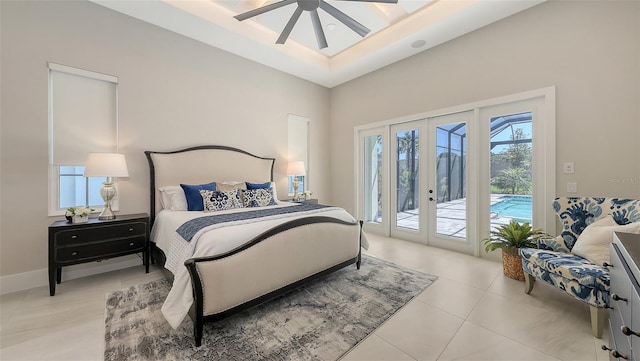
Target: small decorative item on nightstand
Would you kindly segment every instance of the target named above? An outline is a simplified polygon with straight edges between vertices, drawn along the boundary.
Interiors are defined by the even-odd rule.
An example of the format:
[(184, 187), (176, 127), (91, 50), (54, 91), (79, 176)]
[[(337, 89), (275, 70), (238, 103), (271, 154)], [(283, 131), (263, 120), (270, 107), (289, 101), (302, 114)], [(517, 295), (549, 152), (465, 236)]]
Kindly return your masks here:
[(75, 215), (77, 216), (72, 216), (72, 223), (76, 224), (79, 223), (87, 223), (89, 217), (87, 216)]
[(65, 213), (65, 217), (69, 223), (84, 223), (88, 222), (89, 216), (94, 209), (89, 207), (81, 206), (74, 207), (68, 207)]
[(304, 201), (310, 198), (313, 193), (313, 192), (308, 190), (303, 192), (300, 195), (300, 201)]

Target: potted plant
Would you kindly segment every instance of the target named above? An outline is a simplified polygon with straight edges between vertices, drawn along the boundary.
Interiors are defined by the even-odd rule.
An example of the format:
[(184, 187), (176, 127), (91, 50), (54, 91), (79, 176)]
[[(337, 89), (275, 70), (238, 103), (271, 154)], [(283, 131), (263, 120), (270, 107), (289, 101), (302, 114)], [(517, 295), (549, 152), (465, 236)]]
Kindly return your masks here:
[(488, 252), (498, 249), (502, 249), (503, 272), (505, 276), (517, 280), (524, 281), (524, 273), (522, 267), (522, 260), (519, 254), (519, 248), (537, 248), (536, 242), (538, 238), (549, 236), (540, 229), (531, 227), (530, 223), (525, 223), (521, 224), (513, 220), (508, 224), (502, 225), (496, 228), (496, 230), (490, 232), (489, 238), (484, 239), (485, 251)]
[(305, 200), (310, 199), (310, 198), (313, 193), (313, 192), (308, 190), (303, 192), (302, 192), (300, 196), (301, 196), (301, 200)]
[(69, 223), (84, 223), (88, 222), (89, 216), (94, 209), (89, 207), (79, 206), (66, 208), (65, 217)]

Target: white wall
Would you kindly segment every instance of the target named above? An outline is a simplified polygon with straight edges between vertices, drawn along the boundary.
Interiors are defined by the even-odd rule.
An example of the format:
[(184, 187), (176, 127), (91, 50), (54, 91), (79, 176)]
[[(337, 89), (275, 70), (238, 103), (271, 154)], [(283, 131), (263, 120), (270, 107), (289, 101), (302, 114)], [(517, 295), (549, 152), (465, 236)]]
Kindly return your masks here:
[[(353, 127), (377, 122), (556, 85), (557, 119), (556, 188), (559, 196), (566, 196), (566, 182), (578, 182), (578, 196), (611, 196), (640, 198), (640, 21), (640, 1), (549, 1), (503, 20), (337, 87), (331, 89), (331, 136), (332, 202), (354, 212)], [(575, 162), (575, 175), (562, 174), (561, 167), (564, 162)]]
[(118, 76), (119, 82), (120, 151), (126, 155), (131, 177), (120, 181), (120, 213), (149, 212), (149, 172), (143, 150), (169, 150), (201, 144), (220, 144), (242, 148), (257, 155), (277, 158), (275, 173), (279, 194), (286, 195), (287, 120), (289, 112), (310, 118), (310, 166), (317, 168), (312, 173), (313, 192), (321, 199), (329, 199), (328, 154), (324, 145), (328, 142), (329, 89), (280, 72), (91, 3), (82, 1), (1, 1), (1, 100), (1, 172), (0, 277), (44, 270), (47, 266), (47, 228), (56, 218), (47, 216), (48, 168), (47, 61)]

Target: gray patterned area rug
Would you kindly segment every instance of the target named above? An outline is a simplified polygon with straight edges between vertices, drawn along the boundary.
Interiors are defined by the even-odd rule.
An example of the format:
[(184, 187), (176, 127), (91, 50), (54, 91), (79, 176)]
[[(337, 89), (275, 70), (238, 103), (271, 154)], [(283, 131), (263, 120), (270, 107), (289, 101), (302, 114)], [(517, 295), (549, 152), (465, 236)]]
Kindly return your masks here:
[(437, 277), (415, 271), (363, 254), (361, 270), (357, 270), (354, 264), (299, 288), (285, 295), (223, 320), (205, 324), (202, 346), (197, 348), (194, 343), (192, 323), (188, 315), (178, 330), (173, 330), (159, 311), (171, 285), (167, 280), (160, 280), (109, 293), (106, 300), (104, 360), (336, 360), (346, 353), (412, 299), (428, 287)]

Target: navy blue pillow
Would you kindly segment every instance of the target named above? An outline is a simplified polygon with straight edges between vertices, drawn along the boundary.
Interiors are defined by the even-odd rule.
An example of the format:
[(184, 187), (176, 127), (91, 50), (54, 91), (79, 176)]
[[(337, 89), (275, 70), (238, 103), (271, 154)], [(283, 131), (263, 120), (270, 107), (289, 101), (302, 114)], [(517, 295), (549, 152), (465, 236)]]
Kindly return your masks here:
[(216, 191), (216, 182), (212, 182), (207, 184), (195, 185), (180, 184), (185, 194), (186, 199), (188, 207), (188, 211), (204, 211), (204, 205), (202, 197), (199, 191), (204, 190)]
[(246, 184), (247, 190), (266, 189), (270, 189), (271, 187), (271, 183), (273, 182), (259, 183), (255, 183), (245, 182)]

